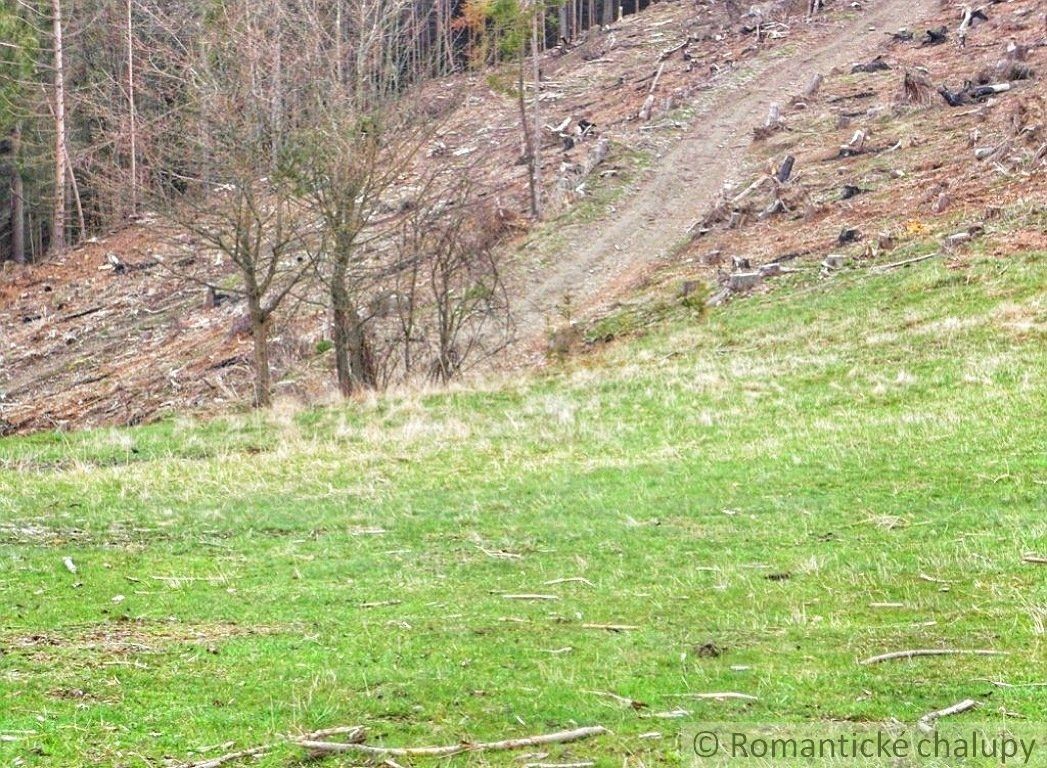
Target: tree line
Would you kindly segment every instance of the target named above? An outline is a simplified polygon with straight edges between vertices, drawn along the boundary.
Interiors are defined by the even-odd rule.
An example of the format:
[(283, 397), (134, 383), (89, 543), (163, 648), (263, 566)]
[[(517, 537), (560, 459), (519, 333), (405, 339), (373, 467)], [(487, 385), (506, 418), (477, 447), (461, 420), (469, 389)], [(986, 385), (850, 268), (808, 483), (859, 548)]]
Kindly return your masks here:
[(495, 246), (507, 231), (504, 216), (479, 197), (468, 157), (438, 164), (417, 162), (455, 106), (454, 99), (434, 98), (425, 84), (462, 69), (516, 62), (523, 159), (528, 169), (531, 214), (542, 212), (541, 137), (538, 90), (540, 54), (550, 45), (562, 45), (589, 27), (638, 9), (639, 0), (197, 0), (17, 0), (0, 11), (0, 261), (32, 262), (151, 212), (187, 254), (164, 267), (206, 284), (210, 296), (231, 295), (244, 304), (254, 348), (255, 402), (264, 407), (271, 399), (269, 340), (278, 318), (307, 303), (326, 310), (338, 389), (344, 396), (418, 375), (446, 382), (478, 357), (498, 349), (512, 333), (508, 301)]
[[(150, 193), (179, 171), (161, 165), (162, 146), (185, 121), (184, 109), (193, 101), (192, 82), (186, 78), (205, 38), (229, 31), (222, 28), (238, 15), (236, 1), (216, 0), (12, 0), (0, 9), (0, 260), (30, 261), (133, 219)], [(253, 2), (254, 12), (280, 21), (280, 31), (266, 30), (264, 44), (290, 40), (310, 28), (323, 39), (322, 51), (347, 78), (356, 78), (355, 95), (366, 89), (397, 92), (424, 78), (438, 77), (472, 66), (495, 64), (519, 56), (521, 16), (535, 19), (537, 50), (575, 38), (594, 24), (609, 23), (648, 4), (646, 0), (276, 0)], [(297, 106), (288, 90), (273, 109), (287, 111)], [(276, 46), (267, 50), (273, 57), (298, 55)]]
[(530, 212), (541, 216), (539, 88), (538, 57), (549, 45), (563, 45), (590, 25), (614, 20), (643, 0), (232, 0), (18, 0), (0, 10), (0, 257), (28, 263), (151, 212), (187, 254), (164, 267), (207, 284), (209, 296), (231, 295), (244, 302), (253, 344), (254, 402), (265, 407), (271, 399), (269, 344), (274, 322), (306, 303), (326, 310), (338, 389), (344, 396), (414, 376), (446, 381), (506, 342), (511, 332), (507, 293), (494, 248), (507, 232), (503, 212), (488, 207), (477, 194), (468, 158), (436, 164), (417, 162), (456, 105), (455, 97), (435, 97), (425, 84), (462, 68), (515, 64), (522, 154), (528, 168)]

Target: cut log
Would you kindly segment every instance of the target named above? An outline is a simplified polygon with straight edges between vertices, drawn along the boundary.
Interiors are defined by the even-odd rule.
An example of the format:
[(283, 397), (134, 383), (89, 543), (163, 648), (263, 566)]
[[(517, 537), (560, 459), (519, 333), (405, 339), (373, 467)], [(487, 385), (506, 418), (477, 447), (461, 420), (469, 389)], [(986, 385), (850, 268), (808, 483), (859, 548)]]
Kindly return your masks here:
[(858, 63), (853, 65), (851, 69), (851, 73), (870, 73), (880, 71), (887, 71), (891, 69), (890, 65), (886, 62), (882, 56), (878, 56), (866, 63)]
[(937, 29), (927, 29), (920, 43), (921, 47), (938, 45), (947, 42), (948, 36), (947, 27), (943, 26)]
[(762, 278), (761, 272), (757, 271), (755, 272), (741, 272), (730, 275), (728, 279), (727, 288), (734, 292), (742, 292), (750, 289), (756, 286)]
[(982, 8), (975, 9), (970, 6), (964, 6), (961, 23), (957, 31), (957, 37), (958, 43), (961, 48), (965, 47), (967, 34), (969, 30), (977, 20), (986, 21), (989, 19)]
[(647, 97), (639, 113), (639, 119), (646, 121), (650, 119), (654, 103), (654, 95), (665, 65), (663, 60), (659, 66), (649, 89)]
[(983, 85), (974, 85), (968, 81), (960, 91), (951, 91), (945, 86), (939, 87), (939, 92), (950, 107), (957, 107), (982, 102), (994, 95), (1000, 94), (1012, 90), (1009, 82)]
[(866, 132), (858, 129), (847, 144), (842, 145), (839, 152), (839, 157), (849, 157), (861, 154), (863, 152), (866, 139)]
[(808, 83), (802, 94), (803, 98), (808, 100), (813, 98), (818, 94), (824, 79), (823, 75), (817, 72)]
[(690, 42), (690, 37), (681, 42), (681, 43), (662, 52), (659, 57), (659, 61), (664, 61), (669, 58), (675, 53), (679, 51), (685, 51), (684, 55), (686, 56), (686, 49)]

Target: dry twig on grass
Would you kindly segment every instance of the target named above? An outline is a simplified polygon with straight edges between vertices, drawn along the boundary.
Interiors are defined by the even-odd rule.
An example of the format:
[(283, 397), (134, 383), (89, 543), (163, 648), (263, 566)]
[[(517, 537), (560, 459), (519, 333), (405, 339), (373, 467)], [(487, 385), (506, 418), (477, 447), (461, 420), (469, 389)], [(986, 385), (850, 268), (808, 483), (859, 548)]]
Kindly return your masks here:
[(271, 749), (275, 745), (271, 744), (261, 746), (231, 753), (200, 762), (188, 764), (183, 764), (183, 768), (218, 768), (231, 762), (249, 757), (259, 756), (263, 755)]
[[(230, 753), (193, 763), (183, 763), (181, 768), (219, 768), (224, 765), (250, 757), (260, 757), (284, 742), (278, 741)], [(295, 741), (303, 738), (311, 740), (328, 738), (332, 736), (341, 735), (347, 736), (349, 741), (362, 741), (365, 735), (365, 729), (360, 726), (344, 726), (329, 728), (311, 732), (305, 736), (285, 736), (283, 741)]]
[(1036, 564), (1047, 565), (1047, 556), (1042, 556), (1034, 555), (1030, 555), (1032, 554), (1023, 556), (1022, 561), (1026, 563), (1032, 564)]
[(556, 595), (540, 594), (503, 594), (502, 597), (509, 600), (534, 601), (553, 601), (560, 600), (560, 597)]
[(464, 742), (454, 745), (419, 747), (380, 747), (357, 743), (345, 743), (318, 741), (305, 739), (296, 742), (299, 746), (318, 752), (334, 753), (357, 752), (381, 756), (413, 756), (446, 757), (468, 752), (495, 751), (503, 751), (535, 746), (573, 742), (609, 733), (607, 729), (601, 726), (591, 726), (576, 729), (529, 737), (491, 742)]
[(759, 701), (758, 697), (747, 694), (736, 692), (712, 692), (708, 693), (689, 693), (667, 694), (671, 697), (721, 701), (730, 700)]
[(970, 710), (978, 706), (977, 702), (971, 699), (966, 699), (949, 707), (933, 711), (926, 714), (920, 718), (917, 725), (920, 730), (926, 732), (932, 732), (937, 720), (943, 717), (959, 714)]
[(649, 707), (646, 703), (613, 693), (609, 691), (600, 691), (590, 690), (585, 693), (597, 696), (609, 698), (620, 704), (639, 710)]
[(579, 583), (591, 587), (595, 587), (595, 584), (586, 578), (582, 577), (568, 577), (566, 578), (560, 578), (554, 579), (544, 582), (545, 585), (550, 586), (569, 583)]
[(918, 657), (964, 655), (991, 656), (1004, 656), (1009, 654), (1002, 651), (979, 649), (916, 649), (912, 650), (898, 651), (870, 657), (860, 661), (859, 665), (872, 665), (891, 660), (906, 659), (912, 659)]
[(1047, 688), (1047, 682), (1038, 683), (1029, 683), (1013, 684), (1002, 681), (994, 680), (986, 678), (972, 678), (976, 681), (986, 682), (1000, 688)]
[[(933, 253), (918, 257), (897, 262), (872, 267), (870, 271), (877, 272), (883, 272), (902, 267), (922, 262), (936, 257), (940, 255), (939, 253)], [(926, 582), (945, 584), (949, 582), (920, 574), (920, 578)]]

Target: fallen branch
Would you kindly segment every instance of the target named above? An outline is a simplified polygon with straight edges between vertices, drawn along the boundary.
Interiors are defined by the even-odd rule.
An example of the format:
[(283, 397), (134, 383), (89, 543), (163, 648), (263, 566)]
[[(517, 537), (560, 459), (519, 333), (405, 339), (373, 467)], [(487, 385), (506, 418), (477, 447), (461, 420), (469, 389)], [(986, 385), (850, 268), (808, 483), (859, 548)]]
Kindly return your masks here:
[(495, 551), (489, 550), (480, 545), (476, 545), (479, 550), (485, 555), (493, 559), (498, 559), (517, 560), (524, 559), (522, 555), (516, 553), (505, 551)]
[(589, 579), (582, 577), (568, 577), (566, 578), (560, 578), (554, 579), (544, 582), (545, 585), (556, 585), (568, 583), (579, 583), (591, 587), (596, 587)]
[[(875, 272), (883, 272), (928, 260), (939, 255), (938, 253), (933, 253), (911, 259), (874, 267), (871, 270)], [(926, 578), (925, 580), (935, 583), (948, 583), (948, 582)]]
[(647, 98), (645, 100), (644, 104), (639, 113), (639, 119), (646, 121), (650, 119), (654, 104), (654, 95), (665, 66), (664, 60), (659, 66), (649, 89)]
[(634, 631), (640, 629), (640, 626), (631, 625), (609, 624), (599, 624), (585, 623), (580, 626), (586, 629), (596, 629), (614, 632)]
[(274, 747), (274, 743), (226, 754), (206, 761), (189, 764), (183, 764), (183, 768), (216, 768), (234, 761), (249, 757), (260, 756), (264, 754)]
[(1022, 559), (1023, 562), (1032, 564), (1036, 564), (1047, 565), (1047, 557), (1043, 556), (1033, 555), (1025, 555)]
[(1047, 682), (1039, 683), (1033, 683), (1013, 684), (1002, 681), (999, 681), (986, 678), (973, 678), (975, 680), (989, 683), (997, 687), (1006, 688), (1040, 688), (1047, 687)]
[(667, 49), (662, 52), (659, 57), (659, 62), (664, 61), (672, 56), (676, 52), (686, 48), (690, 42), (690, 38), (688, 38), (677, 45)]
[(917, 723), (919, 730), (926, 732), (933, 732), (936, 721), (940, 718), (963, 713), (975, 708), (978, 704), (975, 700), (969, 699), (965, 700), (946, 708), (930, 712), (922, 716)]
[(648, 708), (647, 704), (643, 702), (619, 695), (609, 691), (598, 691), (593, 690), (585, 692), (592, 695), (609, 698), (620, 704), (636, 709), (641, 709)]
[(958, 43), (961, 48), (965, 47), (968, 30), (971, 28), (975, 20), (980, 20), (987, 21), (988, 17), (985, 13), (983, 8), (973, 8), (969, 6), (965, 6), (961, 23), (957, 31), (957, 35)]
[[(229, 763), (250, 757), (257, 757), (265, 754), (282, 743), (281, 740), (247, 749), (236, 751), (195, 763), (183, 763), (180, 768), (218, 768)], [(360, 726), (347, 726), (318, 730), (308, 734), (303, 738), (312, 740), (327, 738), (337, 735), (347, 735), (350, 741), (354, 740), (361, 741), (365, 735), (365, 729)], [(303, 737), (284, 736), (284, 740), (294, 741)]]
[(686, 698), (721, 701), (735, 699), (733, 700), (759, 701), (758, 697), (742, 693), (734, 692), (712, 692), (710, 693), (687, 693), (669, 694), (669, 696), (677, 698)]
[(502, 595), (503, 599), (530, 601), (555, 601), (560, 599), (560, 597), (556, 595), (536, 594), (506, 594)]
[(867, 658), (859, 662), (860, 665), (872, 665), (892, 660), (905, 659), (912, 659), (918, 657), (964, 655), (989, 656), (998, 656), (1009, 655), (1005, 652), (992, 650), (974, 649), (915, 649), (888, 653)]
[(848, 143), (841, 146), (838, 155), (841, 158), (854, 156), (863, 153), (865, 143), (867, 136), (866, 132), (862, 130), (857, 130)]
[(354, 752), (383, 756), (418, 756), (441, 757), (451, 756), (467, 752), (502, 751), (551, 744), (567, 743), (609, 733), (607, 729), (601, 726), (592, 726), (530, 737), (491, 742), (464, 742), (454, 745), (419, 747), (382, 747), (356, 743), (325, 742), (306, 739), (295, 742), (301, 747), (319, 752), (335, 753)]

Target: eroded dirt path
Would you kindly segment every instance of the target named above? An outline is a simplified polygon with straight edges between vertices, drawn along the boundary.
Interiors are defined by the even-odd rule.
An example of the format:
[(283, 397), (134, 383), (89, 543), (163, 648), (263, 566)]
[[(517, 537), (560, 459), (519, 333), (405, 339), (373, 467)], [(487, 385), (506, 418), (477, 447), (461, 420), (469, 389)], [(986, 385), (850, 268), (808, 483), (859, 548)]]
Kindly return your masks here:
[(661, 157), (618, 205), (613, 217), (564, 229), (564, 245), (554, 262), (535, 271), (524, 283), (517, 310), (517, 321), (523, 337), (541, 332), (548, 321), (556, 321), (557, 308), (568, 293), (575, 308), (593, 307), (611, 297), (614, 286), (648, 266), (666, 259), (685, 237), (692, 224), (702, 216), (726, 182), (739, 181), (753, 128), (763, 122), (772, 103), (782, 103), (801, 91), (816, 71), (826, 74), (833, 68), (866, 59), (886, 42), (885, 33), (903, 27), (913, 27), (934, 8), (932, 0), (873, 0), (866, 9), (829, 23), (812, 45), (786, 55), (774, 54), (743, 63), (743, 71), (721, 86), (702, 95), (687, 133)]

